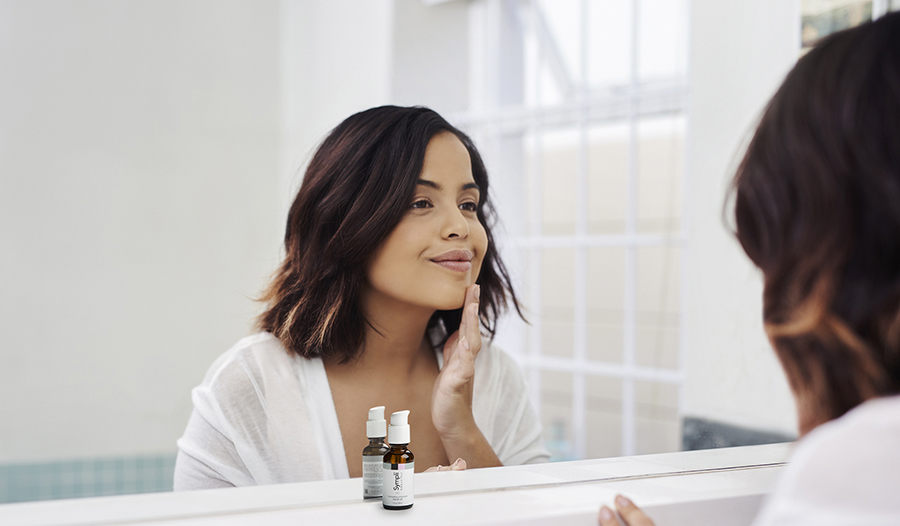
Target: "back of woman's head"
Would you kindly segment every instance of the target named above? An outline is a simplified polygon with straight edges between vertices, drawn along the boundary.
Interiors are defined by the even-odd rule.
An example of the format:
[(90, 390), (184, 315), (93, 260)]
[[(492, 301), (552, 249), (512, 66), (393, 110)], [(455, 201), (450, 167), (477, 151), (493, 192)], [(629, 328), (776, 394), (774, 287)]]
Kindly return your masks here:
[(868, 398), (900, 391), (900, 13), (827, 37), (798, 61), (768, 106), (734, 180), (736, 234), (745, 251), (764, 274), (764, 323), (794, 391), (815, 406), (807, 428), (841, 415)]
[[(285, 259), (262, 298), (269, 307), (259, 318), (258, 327), (277, 336), (287, 349), (306, 357), (335, 357), (343, 361), (355, 356), (362, 346), (367, 322), (361, 308), (361, 293), (366, 282), (366, 266), (371, 256), (399, 222), (410, 206), (429, 141), (440, 132), (451, 132), (460, 140), (469, 153), (473, 177), (481, 192), (477, 214), (487, 233), (488, 247), (477, 282), (481, 285), (480, 316), (489, 333), (493, 333), (497, 316), (506, 307), (508, 294), (513, 305), (518, 307), (508, 276), (496, 250), (491, 233), (493, 213), (489, 198), (487, 174), (481, 158), (470, 139), (428, 108), (383, 106), (352, 115), (332, 130), (313, 156), (301, 186), (289, 212), (285, 237)], [(461, 314), (460, 310), (438, 311), (432, 320), (432, 325), (441, 320), (449, 333), (457, 329)]]

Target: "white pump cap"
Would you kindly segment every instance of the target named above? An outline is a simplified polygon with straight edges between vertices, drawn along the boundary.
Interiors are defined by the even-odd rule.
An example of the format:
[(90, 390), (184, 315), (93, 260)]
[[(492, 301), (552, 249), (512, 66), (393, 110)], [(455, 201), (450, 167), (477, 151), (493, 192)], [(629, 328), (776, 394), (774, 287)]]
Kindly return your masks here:
[(386, 422), (384, 418), (385, 406), (378, 406), (370, 409), (369, 408), (367, 426), (367, 437), (372, 438), (384, 438), (386, 435)]
[(410, 441), (410, 427), (408, 424), (408, 416), (410, 412), (409, 410), (405, 410), (401, 411), (398, 411), (391, 414), (388, 438), (388, 444), (408, 444)]

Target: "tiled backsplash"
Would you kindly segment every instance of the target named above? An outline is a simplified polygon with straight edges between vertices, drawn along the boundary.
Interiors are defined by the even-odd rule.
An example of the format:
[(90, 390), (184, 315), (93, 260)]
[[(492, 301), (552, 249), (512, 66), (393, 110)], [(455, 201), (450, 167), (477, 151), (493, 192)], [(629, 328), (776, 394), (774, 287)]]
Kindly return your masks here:
[(141, 493), (172, 491), (175, 455), (167, 455), (73, 460), (56, 462), (21, 464), (0, 464), (0, 503)]

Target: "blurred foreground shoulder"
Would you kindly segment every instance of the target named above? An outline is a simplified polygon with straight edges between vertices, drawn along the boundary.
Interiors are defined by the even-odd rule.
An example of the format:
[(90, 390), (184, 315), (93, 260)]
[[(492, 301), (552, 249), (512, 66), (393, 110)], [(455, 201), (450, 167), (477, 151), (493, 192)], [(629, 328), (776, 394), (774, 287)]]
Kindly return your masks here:
[(900, 395), (875, 399), (861, 405), (840, 418), (820, 426), (801, 439), (775, 489), (768, 499), (754, 526), (773, 526), (785, 524), (830, 526), (855, 524), (878, 525), (900, 525), (900, 500), (896, 497), (900, 482)]

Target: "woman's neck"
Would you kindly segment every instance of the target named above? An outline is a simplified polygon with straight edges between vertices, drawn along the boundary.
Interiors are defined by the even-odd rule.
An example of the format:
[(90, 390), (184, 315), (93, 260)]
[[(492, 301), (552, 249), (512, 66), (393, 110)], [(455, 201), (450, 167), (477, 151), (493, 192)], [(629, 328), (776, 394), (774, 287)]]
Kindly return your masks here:
[(411, 373), (421, 364), (421, 360), (433, 360), (433, 351), (426, 334), (429, 321), (435, 311), (400, 301), (370, 291), (364, 295), (362, 307), (367, 321), (364, 343), (357, 358), (348, 362), (347, 366), (373, 371), (381, 369), (390, 369), (394, 374), (406, 372)]

